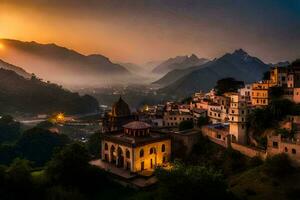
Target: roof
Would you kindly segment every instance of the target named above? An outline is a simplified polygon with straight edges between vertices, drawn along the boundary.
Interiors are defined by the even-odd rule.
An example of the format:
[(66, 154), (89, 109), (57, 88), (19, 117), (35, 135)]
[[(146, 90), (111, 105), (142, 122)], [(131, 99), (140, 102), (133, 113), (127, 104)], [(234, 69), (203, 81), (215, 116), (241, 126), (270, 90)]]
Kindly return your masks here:
[(118, 101), (117, 102), (113, 104), (112, 109), (112, 115), (117, 117), (118, 116), (127, 116), (131, 115), (131, 112), (128, 104), (120, 97)]
[(123, 126), (124, 128), (133, 129), (147, 129), (151, 127), (148, 123), (143, 122), (139, 121), (135, 121), (131, 122)]

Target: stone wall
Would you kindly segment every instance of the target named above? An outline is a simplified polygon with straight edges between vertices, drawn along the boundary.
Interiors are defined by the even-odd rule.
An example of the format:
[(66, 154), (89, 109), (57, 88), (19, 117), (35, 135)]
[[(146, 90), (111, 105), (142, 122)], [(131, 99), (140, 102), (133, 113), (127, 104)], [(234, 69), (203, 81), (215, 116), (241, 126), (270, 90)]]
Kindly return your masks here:
[(267, 156), (266, 151), (256, 148), (242, 145), (241, 144), (233, 143), (232, 141), (231, 145), (232, 149), (236, 150), (237, 151), (238, 151), (244, 155), (248, 156), (249, 157), (253, 157), (257, 156), (264, 160), (266, 157)]

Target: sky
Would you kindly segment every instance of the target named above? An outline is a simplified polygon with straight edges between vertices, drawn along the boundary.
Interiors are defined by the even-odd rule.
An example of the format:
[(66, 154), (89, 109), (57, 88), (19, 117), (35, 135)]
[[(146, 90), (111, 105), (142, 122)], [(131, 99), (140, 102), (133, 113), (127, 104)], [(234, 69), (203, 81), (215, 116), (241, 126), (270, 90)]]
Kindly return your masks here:
[(144, 63), (150, 61), (161, 60), (179, 55), (188, 55), (194, 53), (199, 56), (212, 59), (239, 48), (243, 48), (251, 55), (257, 56), (267, 63), (289, 60), (300, 58), (300, 0), (158, 0), (19, 0), (0, 0), (0, 38), (7, 38), (28, 41), (36, 41), (42, 43), (53, 43), (73, 49), (85, 54), (99, 53), (108, 57), (113, 61), (124, 62)]

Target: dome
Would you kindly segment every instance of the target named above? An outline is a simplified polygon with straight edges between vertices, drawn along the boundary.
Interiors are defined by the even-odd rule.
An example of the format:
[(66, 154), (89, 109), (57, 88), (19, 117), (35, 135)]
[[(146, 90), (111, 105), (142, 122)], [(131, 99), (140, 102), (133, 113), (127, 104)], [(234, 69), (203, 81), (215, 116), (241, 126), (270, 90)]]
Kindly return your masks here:
[(131, 112), (128, 104), (120, 97), (118, 101), (117, 102), (113, 104), (112, 109), (112, 116), (117, 116), (115, 117), (122, 116), (130, 116), (131, 114)]
[(125, 129), (135, 129), (133, 130), (140, 129), (147, 129), (151, 127), (148, 123), (143, 122), (139, 121), (135, 121), (131, 122), (123, 126)]

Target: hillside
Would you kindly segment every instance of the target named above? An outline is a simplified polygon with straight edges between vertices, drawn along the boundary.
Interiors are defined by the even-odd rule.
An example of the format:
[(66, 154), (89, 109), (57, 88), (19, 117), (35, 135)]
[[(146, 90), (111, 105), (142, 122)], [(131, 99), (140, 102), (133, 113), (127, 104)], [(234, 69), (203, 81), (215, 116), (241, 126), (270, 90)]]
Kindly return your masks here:
[[(197, 91), (207, 91), (215, 86), (217, 80), (228, 77), (232, 77), (238, 80), (244, 81), (246, 83), (250, 83), (261, 79), (264, 72), (268, 70), (269, 66), (257, 58), (249, 55), (241, 49), (240, 49), (230, 54), (228, 53), (220, 58), (205, 64), (200, 67), (200, 69), (196, 67), (189, 68), (185, 71), (181, 71), (182, 77), (170, 84), (159, 90), (162, 93), (171, 95), (174, 94), (180, 94), (180, 96), (184, 96), (189, 95)], [(176, 76), (177, 73), (174, 72)]]
[(46, 113), (50, 114), (54, 112), (64, 112), (68, 114), (74, 114), (94, 112), (98, 109), (98, 104), (97, 100), (92, 97), (87, 95), (83, 96), (79, 96), (77, 93), (73, 93), (64, 89), (56, 84), (46, 83), (36, 78), (26, 79), (15, 72), (10, 70), (0, 69), (0, 113), (22, 113), (35, 114)]
[(173, 70), (180, 69), (185, 69), (189, 67), (203, 64), (208, 61), (207, 59), (203, 58), (199, 58), (195, 55), (193, 54), (190, 56), (178, 56), (174, 58), (170, 58), (167, 60), (163, 62), (153, 69), (152, 72), (158, 74), (165, 74)]
[(124, 67), (118, 64), (112, 63), (107, 57), (98, 54), (86, 55), (81, 54), (73, 50), (53, 44), (42, 44), (35, 42), (25, 42), (16, 40), (4, 39), (0, 39), (1, 43), (5, 45), (6, 52), (0, 57), (14, 64), (23, 66), (25, 70), (31, 72), (44, 79), (59, 83), (73, 85), (85, 85), (89, 84), (92, 85), (104, 83), (112, 83), (120, 81), (121, 82), (123, 78), (120, 76), (129, 76), (130, 72)]
[(15, 72), (19, 75), (24, 77), (25, 78), (30, 78), (31, 76), (31, 74), (27, 73), (25, 70), (21, 68), (10, 64), (0, 59), (0, 68), (14, 71)]

